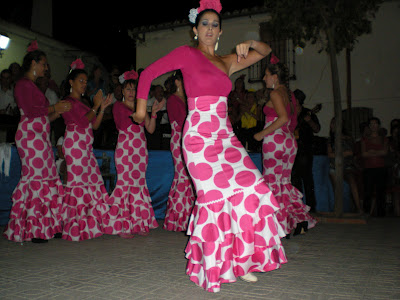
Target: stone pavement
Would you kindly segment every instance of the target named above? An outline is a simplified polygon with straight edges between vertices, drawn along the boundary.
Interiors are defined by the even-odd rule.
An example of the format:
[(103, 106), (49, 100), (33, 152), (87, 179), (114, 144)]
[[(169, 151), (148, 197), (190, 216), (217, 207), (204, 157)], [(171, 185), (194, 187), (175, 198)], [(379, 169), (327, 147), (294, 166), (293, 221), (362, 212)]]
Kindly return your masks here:
[(400, 299), (400, 218), (369, 219), (368, 225), (320, 223), (306, 234), (282, 241), (285, 247), (289, 262), (278, 270), (266, 273), (258, 273), (259, 282), (251, 284), (241, 281), (229, 284), (223, 284), (220, 292), (214, 294), (206, 292), (190, 281), (185, 273), (186, 260), (183, 253), (188, 238), (182, 233), (168, 232), (159, 228), (151, 231), (148, 236), (138, 236), (130, 240), (122, 239), (116, 236), (103, 236), (97, 239), (80, 242), (70, 242), (54, 238), (46, 244), (18, 243), (7, 241), (4, 237), (0, 238), (0, 299), (197, 299), (372, 299)]

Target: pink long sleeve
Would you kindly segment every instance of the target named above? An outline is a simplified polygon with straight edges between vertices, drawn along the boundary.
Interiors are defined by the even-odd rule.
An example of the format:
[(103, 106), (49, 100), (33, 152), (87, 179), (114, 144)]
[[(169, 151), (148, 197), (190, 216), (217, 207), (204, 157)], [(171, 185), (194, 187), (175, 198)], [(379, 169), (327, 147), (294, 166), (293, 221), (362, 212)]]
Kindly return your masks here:
[(16, 102), (18, 106), (22, 111), (23, 115), (29, 118), (39, 117), (48, 115), (48, 109), (49, 103), (45, 96), (35, 84), (30, 80), (26, 78), (22, 78), (17, 82), (14, 90), (14, 94)]
[[(78, 125), (78, 127), (84, 128), (88, 127), (90, 122), (86, 116), (86, 115), (91, 109), (84, 104), (82, 102), (71, 97), (67, 97), (65, 100), (70, 102), (72, 106), (71, 110), (62, 114), (62, 116), (66, 125), (74, 124)], [(94, 117), (91, 121), (92, 125), (96, 120), (96, 117)]]

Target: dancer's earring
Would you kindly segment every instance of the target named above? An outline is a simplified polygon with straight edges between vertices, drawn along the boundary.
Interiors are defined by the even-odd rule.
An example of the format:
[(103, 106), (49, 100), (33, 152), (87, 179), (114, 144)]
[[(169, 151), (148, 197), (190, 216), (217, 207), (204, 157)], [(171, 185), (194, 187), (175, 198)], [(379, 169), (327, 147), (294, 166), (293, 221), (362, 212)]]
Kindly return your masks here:
[(197, 34), (194, 36), (194, 40), (198, 40), (198, 36)]
[(70, 93), (72, 93), (72, 86), (70, 89)]
[(218, 49), (219, 38), (218, 36), (217, 42), (216, 42), (214, 50), (217, 51)]
[(36, 70), (34, 68), (33, 72), (33, 76), (36, 77)]
[(123, 102), (125, 102), (125, 98), (123, 96), (122, 101)]

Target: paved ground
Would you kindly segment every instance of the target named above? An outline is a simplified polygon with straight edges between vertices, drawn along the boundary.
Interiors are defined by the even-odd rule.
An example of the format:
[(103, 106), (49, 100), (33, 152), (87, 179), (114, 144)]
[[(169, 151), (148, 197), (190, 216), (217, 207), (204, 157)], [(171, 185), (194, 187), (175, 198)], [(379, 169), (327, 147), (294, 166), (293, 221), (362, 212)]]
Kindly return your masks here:
[(138, 236), (130, 240), (125, 240), (115, 236), (106, 236), (82, 242), (69, 242), (57, 239), (45, 244), (24, 243), (23, 245), (0, 238), (0, 299), (202, 299), (400, 299), (400, 218), (385, 218), (383, 219), (370, 219), (367, 225), (321, 223), (304, 235), (283, 241), (289, 262), (278, 270), (258, 275), (259, 279), (258, 283), (250, 284), (239, 280), (235, 283), (223, 284), (220, 292), (213, 294), (206, 292), (191, 282), (185, 274), (186, 260), (183, 256), (187, 238), (183, 233), (168, 232), (159, 228), (153, 231), (147, 236)]

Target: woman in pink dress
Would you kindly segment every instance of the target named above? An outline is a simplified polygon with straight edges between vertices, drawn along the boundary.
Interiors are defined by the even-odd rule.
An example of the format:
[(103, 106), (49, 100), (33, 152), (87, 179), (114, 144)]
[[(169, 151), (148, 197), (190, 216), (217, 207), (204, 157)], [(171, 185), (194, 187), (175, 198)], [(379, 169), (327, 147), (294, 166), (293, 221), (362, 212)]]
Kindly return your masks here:
[[(94, 104), (91, 108), (84, 103), (85, 99), (81, 96), (85, 94), (87, 83), (87, 74), (81, 61), (77, 60), (71, 66), (73, 69), (77, 64), (77, 67), (71, 71), (66, 80), (70, 87), (70, 94), (64, 99), (72, 105), (71, 110), (63, 115), (66, 126), (64, 138), (63, 148), (67, 169), (67, 182), (64, 189), (65, 195), (62, 214), (63, 220), (63, 234), (61, 238), (72, 241), (80, 241), (97, 237), (103, 235), (103, 219), (109, 219), (108, 212), (109, 208), (106, 203), (108, 196), (99, 168), (98, 164), (93, 152), (93, 129), (97, 129), (101, 123), (104, 111), (111, 104), (111, 99), (110, 95), (104, 99), (101, 91), (98, 92), (93, 99)], [(96, 118), (97, 112), (100, 107), (100, 111)]]
[(305, 231), (315, 226), (316, 220), (308, 213), (309, 209), (302, 201), (302, 194), (291, 183), (290, 179), (293, 165), (297, 151), (297, 144), (293, 133), (297, 123), (296, 100), (293, 94), (289, 91), (285, 85), (288, 77), (288, 71), (284, 64), (277, 62), (278, 59), (272, 55), (271, 62), (267, 67), (264, 78), (267, 88), (272, 89), (270, 96), (270, 101), (266, 103), (263, 110), (266, 117), (264, 129), (255, 135), (254, 138), (259, 141), (263, 140), (263, 175), (265, 180), (271, 189), (276, 199), (280, 204), (281, 209), (277, 215), (279, 221), (289, 239), (291, 231), (296, 228), (294, 235), (298, 235), (303, 227)]
[(138, 75), (135, 71), (130, 71), (120, 75), (120, 80), (122, 87), (123, 100), (115, 102), (113, 106), (114, 121), (119, 132), (118, 137), (118, 141), (115, 152), (115, 163), (118, 177), (116, 186), (107, 203), (112, 206), (110, 212), (112, 218), (106, 229), (106, 233), (113, 234), (118, 234), (124, 238), (130, 238), (137, 234), (146, 234), (151, 229), (158, 227), (154, 212), (151, 204), (151, 200), (146, 180), (146, 173), (148, 162), (148, 155), (146, 139), (144, 129), (153, 134), (156, 124), (157, 112), (164, 106), (165, 100), (160, 102), (156, 101), (152, 107), (151, 119), (147, 113), (145, 119), (141, 124), (134, 123), (131, 117), (134, 111), (135, 107), (136, 88)]
[(42, 92), (35, 84), (36, 79), (44, 74), (47, 69), (47, 61), (45, 53), (35, 48), (24, 57), (23, 66), (24, 76), (15, 84), (15, 99), (20, 111), (21, 117), (15, 137), (17, 147), (21, 162), (21, 178), (12, 195), (13, 204), (10, 215), (10, 219), (4, 233), (7, 239), (18, 242), (30, 241), (40, 243), (46, 242), (56, 234), (62, 232), (61, 213), (61, 208), (63, 196), (63, 188), (56, 170), (55, 160), (50, 140), (50, 121), (59, 117), (61, 113), (69, 110), (71, 106), (68, 102), (62, 101), (50, 106), (48, 101)]
[(163, 228), (172, 231), (186, 231), (188, 226), (190, 215), (196, 198), (194, 192), (192, 184), (185, 165), (183, 159), (181, 147), (182, 143), (182, 130), (187, 114), (187, 105), (186, 96), (184, 90), (182, 73), (178, 70), (174, 75), (169, 78), (171, 88), (170, 92), (171, 96), (167, 99), (167, 107), (168, 115), (171, 126), (171, 133), (170, 148), (174, 165), (174, 177), (168, 197), (167, 208)]
[(133, 117), (139, 121), (144, 119), (146, 111), (146, 99), (152, 80), (164, 73), (178, 69), (182, 71), (188, 102), (189, 111), (183, 130), (183, 154), (188, 170), (196, 189), (197, 199), (191, 215), (187, 232), (190, 236), (185, 252), (188, 260), (186, 272), (192, 281), (209, 292), (219, 292), (221, 283), (235, 282), (237, 277), (250, 282), (255, 282), (258, 278), (251, 272), (264, 272), (277, 269), (287, 261), (280, 239), (285, 234), (276, 218), (275, 214), (279, 206), (257, 168), (233, 132), (227, 113), (227, 97), (233, 86), (228, 76), (253, 64), (268, 55), (272, 49), (264, 43), (252, 40), (246, 41), (236, 46), (236, 53), (220, 56), (215, 53), (218, 40), (221, 34), (220, 3), (201, 0), (199, 8), (191, 11), (190, 19), (195, 23), (193, 30), (199, 43), (196, 48), (185, 46), (179, 47), (146, 68), (141, 74), (139, 82), (137, 110)]

